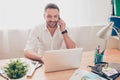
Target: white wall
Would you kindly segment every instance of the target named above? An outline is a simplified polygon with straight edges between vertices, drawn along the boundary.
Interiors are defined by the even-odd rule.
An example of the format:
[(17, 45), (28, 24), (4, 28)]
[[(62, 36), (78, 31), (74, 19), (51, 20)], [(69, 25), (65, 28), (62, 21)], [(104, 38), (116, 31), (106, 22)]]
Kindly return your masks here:
[(111, 15), (111, 9), (112, 11), (111, 7), (112, 8), (111, 4), (111, 0), (77, 0), (76, 4), (74, 5), (77, 5), (78, 8), (75, 8), (77, 6), (74, 6), (74, 10), (75, 10), (74, 13), (76, 13), (76, 17), (75, 15), (76, 19), (75, 17), (76, 23), (75, 24), (79, 25), (82, 26), (80, 25), (85, 26), (94, 26), (98, 25), (96, 26), (101, 25), (106, 25), (108, 21), (109, 16)]
[(108, 17), (110, 16), (111, 12), (111, 3), (110, 5), (111, 0), (0, 0), (0, 28), (26, 28), (33, 27), (38, 24), (44, 22), (43, 16), (44, 8), (47, 3), (52, 2), (56, 3), (60, 8), (61, 12), (61, 17), (64, 19), (68, 26), (72, 26), (70, 27), (77, 26), (85, 26), (106, 25), (108, 21)]

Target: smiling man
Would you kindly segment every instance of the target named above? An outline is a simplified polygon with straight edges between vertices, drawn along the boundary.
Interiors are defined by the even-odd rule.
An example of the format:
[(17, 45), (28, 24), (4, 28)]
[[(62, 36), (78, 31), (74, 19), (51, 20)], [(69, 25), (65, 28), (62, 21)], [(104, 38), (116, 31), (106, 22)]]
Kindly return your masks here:
[(60, 18), (60, 11), (57, 5), (52, 3), (49, 3), (45, 8), (44, 14), (44, 18), (46, 22), (45, 24), (39, 25), (34, 28), (31, 32), (25, 48), (24, 51), (25, 58), (26, 57), (30, 59), (35, 60), (36, 60), (40, 62), (43, 62), (41, 58), (41, 55), (40, 55), (43, 51), (52, 50), (62, 49), (69, 48), (67, 49), (71, 48), (75, 48), (76, 46), (76, 45), (73, 40), (69, 37), (65, 22)]

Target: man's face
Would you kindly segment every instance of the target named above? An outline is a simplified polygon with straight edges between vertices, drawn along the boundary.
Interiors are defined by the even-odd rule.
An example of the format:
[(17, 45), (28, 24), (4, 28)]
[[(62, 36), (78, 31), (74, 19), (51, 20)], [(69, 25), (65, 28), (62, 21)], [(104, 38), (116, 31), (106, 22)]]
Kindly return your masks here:
[(47, 23), (47, 27), (53, 28), (57, 27), (57, 24), (59, 16), (59, 11), (56, 9), (47, 9), (45, 12), (44, 17)]

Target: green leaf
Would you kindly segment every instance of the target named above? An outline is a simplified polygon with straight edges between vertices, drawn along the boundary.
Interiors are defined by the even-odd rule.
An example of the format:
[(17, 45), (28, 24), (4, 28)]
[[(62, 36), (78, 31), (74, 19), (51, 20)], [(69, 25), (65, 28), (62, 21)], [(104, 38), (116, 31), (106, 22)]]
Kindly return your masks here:
[(11, 79), (17, 79), (22, 77), (25, 76), (28, 70), (28, 65), (20, 61), (20, 59), (16, 59), (18, 60), (10, 60), (10, 63), (5, 67), (4, 68), (5, 74)]

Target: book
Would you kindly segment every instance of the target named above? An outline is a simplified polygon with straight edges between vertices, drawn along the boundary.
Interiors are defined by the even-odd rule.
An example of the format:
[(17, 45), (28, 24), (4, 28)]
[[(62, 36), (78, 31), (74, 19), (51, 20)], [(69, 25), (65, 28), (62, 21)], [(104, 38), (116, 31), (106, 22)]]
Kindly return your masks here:
[(115, 16), (120, 16), (120, 0), (113, 0), (114, 2), (113, 1), (114, 6), (114, 10)]
[(118, 74), (117, 70), (113, 68), (109, 67), (105, 68), (106, 67), (103, 67), (102, 72), (106, 74), (107, 76), (111, 76), (117, 74)]
[(103, 78), (96, 74), (91, 72), (89, 72), (85, 70), (78, 69), (76, 70), (75, 71), (72, 75), (69, 80), (108, 80), (104, 78)]
[(37, 68), (42, 66), (42, 64), (41, 64), (37, 61), (31, 61), (30, 63), (29, 61), (29, 66), (30, 64), (29, 69), (26, 75), (28, 76), (32, 76), (34, 72)]

